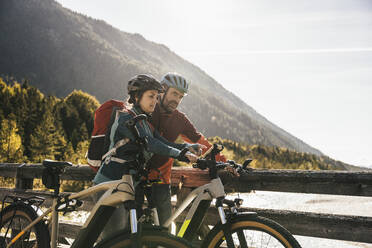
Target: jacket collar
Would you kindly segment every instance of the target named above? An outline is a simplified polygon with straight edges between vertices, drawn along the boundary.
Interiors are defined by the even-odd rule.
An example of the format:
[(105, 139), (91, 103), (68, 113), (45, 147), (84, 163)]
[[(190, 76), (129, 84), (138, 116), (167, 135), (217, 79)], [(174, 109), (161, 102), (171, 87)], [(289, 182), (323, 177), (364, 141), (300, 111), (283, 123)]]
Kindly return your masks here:
[(137, 115), (142, 114), (148, 115), (146, 116), (151, 117), (151, 114), (148, 114), (143, 111), (140, 107), (139, 105), (134, 105), (131, 110)]

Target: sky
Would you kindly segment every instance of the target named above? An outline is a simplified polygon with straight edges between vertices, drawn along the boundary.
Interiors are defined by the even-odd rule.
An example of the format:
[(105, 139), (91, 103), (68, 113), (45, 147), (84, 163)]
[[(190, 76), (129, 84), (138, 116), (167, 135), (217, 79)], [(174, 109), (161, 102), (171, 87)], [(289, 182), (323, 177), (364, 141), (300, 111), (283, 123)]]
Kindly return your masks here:
[(165, 45), (177, 54), (200, 68), (266, 118), (283, 129), (334, 159), (355, 165), (372, 167), (372, 1), (366, 0), (234, 0), (156, 0), (138, 0), (134, 1), (124, 0), (56, 0), (66, 7), (94, 18), (103, 20), (122, 31), (142, 34), (146, 39)]

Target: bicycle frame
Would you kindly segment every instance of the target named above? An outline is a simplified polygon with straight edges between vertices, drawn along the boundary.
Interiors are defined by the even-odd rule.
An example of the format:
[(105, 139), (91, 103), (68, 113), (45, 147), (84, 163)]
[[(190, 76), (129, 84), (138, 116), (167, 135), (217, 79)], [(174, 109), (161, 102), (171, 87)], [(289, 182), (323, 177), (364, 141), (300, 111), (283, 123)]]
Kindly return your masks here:
[[(122, 179), (103, 183), (94, 186), (79, 192), (69, 195), (67, 199), (70, 200), (78, 200), (102, 191), (106, 191), (91, 211), (90, 215), (80, 230), (74, 242), (71, 247), (91, 247), (97, 239), (102, 230), (118, 205), (128, 201), (134, 201), (134, 190), (132, 176), (128, 175), (124, 175)], [(57, 209), (58, 205), (58, 194), (53, 200), (52, 206), (26, 227), (8, 244), (7, 248), (13, 244), (24, 234), (36, 224), (49, 214), (52, 213), (51, 220), (51, 227), (52, 231), (51, 238), (51, 248), (57, 248), (58, 232), (58, 213)], [(135, 209), (130, 209), (131, 219), (131, 229), (132, 233), (137, 233), (137, 228), (136, 213)]]
[[(182, 237), (190, 241), (191, 241), (202, 223), (202, 221), (210, 205), (212, 200), (216, 198), (224, 198), (225, 194), (224, 187), (219, 177), (215, 179), (212, 179), (210, 183), (204, 185), (197, 188), (192, 191), (176, 210), (174, 214), (164, 223), (163, 227), (168, 227), (190, 204), (194, 200), (193, 204), (188, 212), (181, 228), (177, 236)], [(226, 223), (226, 217), (223, 208), (219, 206), (218, 210), (222, 223)]]

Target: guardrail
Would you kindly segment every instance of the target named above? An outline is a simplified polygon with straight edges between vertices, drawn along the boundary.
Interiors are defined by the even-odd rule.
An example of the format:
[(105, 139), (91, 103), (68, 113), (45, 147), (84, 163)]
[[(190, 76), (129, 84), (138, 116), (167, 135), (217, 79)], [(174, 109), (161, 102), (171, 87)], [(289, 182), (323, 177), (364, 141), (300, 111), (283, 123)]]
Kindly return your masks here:
[[(226, 192), (249, 192), (253, 190), (284, 192), (308, 193), (372, 197), (372, 172), (321, 171), (285, 170), (260, 170), (256, 169), (237, 178), (225, 172), (220, 175), (225, 183)], [(372, 217), (367, 217), (348, 215), (339, 215), (281, 210), (245, 208), (249, 211), (254, 211), (261, 215), (275, 220), (290, 230), (293, 234), (307, 236), (359, 242), (372, 243)], [(39, 164), (16, 164), (2, 163), (0, 167), (0, 176), (16, 178), (16, 189), (0, 188), (0, 200), (6, 194), (11, 194), (27, 196), (32, 195), (46, 196), (46, 205), (50, 204), (50, 192), (32, 190), (34, 178), (41, 178), (43, 167)], [(208, 172), (190, 168), (173, 168), (172, 173), (172, 187), (180, 199), (192, 189), (209, 182)], [(74, 166), (65, 170), (61, 178), (65, 180), (90, 181), (94, 176), (93, 171), (87, 166)], [(80, 226), (65, 223), (60, 225), (60, 235), (73, 238)], [(210, 208), (206, 220), (206, 224), (214, 224), (218, 219), (217, 214), (214, 208)], [(87, 199), (82, 207), (83, 210), (89, 210), (92, 206), (91, 200)]]

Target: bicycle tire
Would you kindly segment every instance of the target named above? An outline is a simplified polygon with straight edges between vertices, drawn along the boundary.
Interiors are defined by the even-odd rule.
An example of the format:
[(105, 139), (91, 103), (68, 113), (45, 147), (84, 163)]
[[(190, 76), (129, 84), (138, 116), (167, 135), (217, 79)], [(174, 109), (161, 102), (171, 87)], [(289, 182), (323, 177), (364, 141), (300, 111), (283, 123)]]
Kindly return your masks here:
[[(175, 236), (170, 234), (166, 230), (162, 230), (159, 228), (154, 228), (156, 227), (150, 229), (142, 230), (141, 235), (142, 248), (153, 247), (176, 248), (189, 248), (193, 247), (189, 242), (184, 239)], [(95, 248), (127, 248), (132, 247), (131, 235), (129, 231), (125, 230), (103, 240), (96, 245)]]
[[(38, 216), (36, 212), (32, 207), (21, 202), (17, 202), (6, 207), (3, 210), (0, 214), (0, 247), (6, 247), (15, 236), (24, 228), (37, 218)], [(45, 221), (41, 221), (36, 224), (26, 233), (21, 236), (11, 247), (29, 247), (46, 248), (50, 248), (50, 237), (49, 232), (47, 226), (44, 222)]]
[[(234, 244), (237, 243), (239, 247), (253, 247), (258, 248), (263, 247), (268, 248), (272, 247), (293, 248), (301, 248), (301, 246), (289, 231), (273, 220), (262, 217), (249, 215), (250, 214), (242, 214), (232, 218), (230, 222)], [(218, 223), (210, 232), (202, 243), (202, 248), (208, 248), (227, 247), (227, 246), (222, 229), (222, 224)]]

